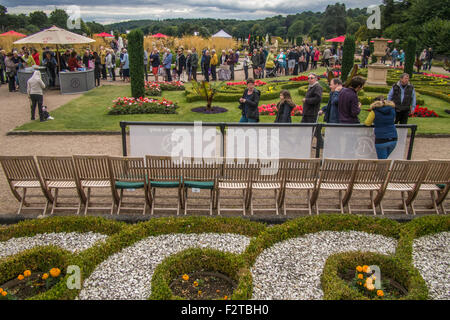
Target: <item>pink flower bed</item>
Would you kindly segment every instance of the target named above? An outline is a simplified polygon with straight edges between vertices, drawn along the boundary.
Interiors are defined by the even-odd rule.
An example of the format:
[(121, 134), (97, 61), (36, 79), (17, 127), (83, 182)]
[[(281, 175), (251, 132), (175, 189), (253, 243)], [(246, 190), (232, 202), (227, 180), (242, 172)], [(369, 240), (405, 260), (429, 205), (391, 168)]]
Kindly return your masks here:
[[(238, 82), (227, 82), (226, 85), (228, 86), (243, 85), (247, 85), (247, 82), (245, 81), (242, 81)], [(255, 86), (259, 86), (266, 85), (267, 83), (263, 81), (259, 80), (255, 80)]]

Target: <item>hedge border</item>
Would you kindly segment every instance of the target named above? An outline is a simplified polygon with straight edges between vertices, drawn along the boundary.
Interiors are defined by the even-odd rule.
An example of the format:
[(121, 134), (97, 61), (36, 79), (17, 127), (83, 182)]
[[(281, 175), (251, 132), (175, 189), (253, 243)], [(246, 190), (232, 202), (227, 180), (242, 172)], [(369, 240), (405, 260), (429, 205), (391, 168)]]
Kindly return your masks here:
[[(262, 223), (252, 222), (242, 218), (208, 217), (171, 217), (169, 218), (156, 218), (146, 222), (128, 226), (118, 233), (111, 236), (100, 246), (94, 246), (79, 253), (74, 259), (72, 264), (80, 266), (81, 272), (82, 280), (88, 278), (99, 264), (114, 254), (125, 248), (130, 246), (139, 241), (148, 237), (172, 233), (206, 233), (210, 232), (221, 233), (229, 233), (240, 234), (255, 237), (267, 228)], [(55, 299), (75, 299), (81, 290), (77, 289), (71, 289), (63, 288), (50, 298)]]
[[(35, 247), (31, 249), (25, 250), (15, 255), (7, 257), (0, 261), (0, 283), (6, 282), (22, 273), (26, 270), (45, 272), (56, 266), (61, 270), (65, 270), (70, 263), (72, 255), (69, 251), (50, 245), (48, 246), (43, 246)], [(65, 283), (66, 277), (49, 290), (43, 293), (28, 298), (28, 300), (45, 300), (49, 297), (53, 297), (55, 293), (62, 289), (60, 287), (65, 287), (66, 281)]]
[(162, 263), (157, 266), (152, 278), (152, 292), (149, 300), (185, 300), (178, 296), (174, 295), (169, 286), (174, 279), (181, 274), (187, 274), (201, 270), (219, 272), (228, 276), (236, 282), (237, 286), (233, 292), (230, 300), (245, 300), (251, 297), (253, 289), (251, 271), (245, 267), (245, 262), (240, 255), (212, 249), (191, 248), (165, 258)]
[(348, 285), (344, 280), (339, 277), (338, 271), (347, 268), (353, 269), (358, 265), (375, 265), (379, 266), (382, 274), (388, 274), (408, 289), (408, 294), (398, 299), (392, 300), (423, 300), (428, 299), (428, 289), (425, 282), (416, 269), (410, 265), (401, 260), (397, 259), (393, 256), (389, 256), (370, 252), (347, 252), (332, 255), (328, 258), (325, 264), (321, 278), (321, 282), (324, 295), (324, 300), (383, 300), (379, 298), (370, 299)]

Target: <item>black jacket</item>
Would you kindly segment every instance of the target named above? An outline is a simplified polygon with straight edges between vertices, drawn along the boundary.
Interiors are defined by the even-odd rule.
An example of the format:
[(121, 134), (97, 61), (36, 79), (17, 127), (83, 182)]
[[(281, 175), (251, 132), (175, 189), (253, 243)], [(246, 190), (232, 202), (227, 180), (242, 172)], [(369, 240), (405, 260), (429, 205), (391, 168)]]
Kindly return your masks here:
[[(247, 99), (245, 103), (240, 103), (239, 107), (242, 111), (242, 115), (245, 115), (245, 110), (247, 106), (248, 113), (246, 115), (247, 118), (257, 120), (259, 123), (259, 114), (258, 107), (260, 96), (260, 92), (255, 88), (252, 95)], [(246, 88), (243, 94), (242, 98), (243, 98), (247, 95), (248, 89), (249, 88)]]
[(317, 116), (318, 113), (320, 108), (320, 104), (322, 99), (322, 92), (323, 90), (319, 83), (316, 83), (313, 87), (309, 88), (305, 96), (305, 101), (303, 107), (303, 115), (310, 116)]
[(275, 123), (291, 123), (292, 121), (291, 117), (291, 113), (294, 107), (295, 107), (294, 103), (286, 101), (285, 101), (281, 104), (280, 105), (281, 101), (277, 104), (278, 109), (277, 116), (276, 115)]

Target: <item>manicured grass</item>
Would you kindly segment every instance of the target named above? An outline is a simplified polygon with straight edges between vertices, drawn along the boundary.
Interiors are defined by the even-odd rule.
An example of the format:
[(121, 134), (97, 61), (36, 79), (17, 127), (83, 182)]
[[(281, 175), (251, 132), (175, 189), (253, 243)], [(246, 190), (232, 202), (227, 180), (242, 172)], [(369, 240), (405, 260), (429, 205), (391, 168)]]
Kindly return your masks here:
[[(16, 128), (15, 130), (36, 131), (120, 131), (119, 121), (126, 121), (184, 122), (202, 121), (207, 122), (238, 122), (241, 116), (241, 111), (238, 107), (239, 102), (213, 102), (213, 104), (228, 109), (225, 113), (208, 115), (191, 112), (191, 108), (205, 106), (205, 102), (199, 101), (190, 103), (186, 102), (184, 91), (164, 91), (162, 97), (175, 102), (179, 105), (178, 114), (166, 114), (107, 115), (108, 109), (112, 104), (112, 100), (121, 96), (131, 96), (130, 85), (121, 86), (103, 85), (66, 104), (50, 113), (56, 119), (45, 122), (33, 121)], [(440, 99), (429, 96), (422, 95), (425, 101), (425, 107), (436, 111), (440, 118), (410, 118), (409, 123), (418, 125), (418, 134), (450, 134), (450, 115), (443, 111), (450, 108), (450, 104)], [(301, 105), (303, 97), (299, 94), (297, 89), (291, 89), (290, 92), (295, 103)], [(260, 121), (268, 123), (275, 121), (275, 116), (260, 116)], [(362, 123), (366, 119), (368, 106), (364, 106), (359, 117)], [(278, 102), (278, 98), (260, 102), (260, 104), (274, 103)], [(302, 117), (293, 117), (293, 122), (300, 122)], [(316, 73), (321, 74), (326, 70), (320, 67)], [(379, 93), (365, 92), (370, 96), (377, 96)], [(281, 77), (276, 80), (286, 80), (291, 77)], [(323, 117), (319, 117), (319, 122), (323, 122)]]

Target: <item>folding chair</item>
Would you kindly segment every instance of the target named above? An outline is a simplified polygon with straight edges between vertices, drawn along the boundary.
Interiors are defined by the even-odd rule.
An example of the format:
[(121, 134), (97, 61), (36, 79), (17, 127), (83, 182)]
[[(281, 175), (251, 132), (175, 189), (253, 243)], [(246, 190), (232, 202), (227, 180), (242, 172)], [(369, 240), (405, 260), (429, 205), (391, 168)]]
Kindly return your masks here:
[[(148, 206), (151, 206), (148, 189), (148, 181), (146, 175), (146, 171), (144, 159), (140, 157), (114, 157), (110, 156), (109, 161), (111, 172), (111, 183), (114, 194), (118, 195), (119, 201), (117, 208), (117, 214), (119, 215), (121, 210), (141, 210), (142, 214), (145, 215)], [(124, 195), (124, 190), (133, 191), (137, 189), (142, 189), (144, 193), (143, 197), (144, 199), (143, 208), (135, 207), (140, 203), (132, 202), (124, 202), (124, 198), (142, 198), (142, 196), (132, 194)], [(127, 207), (123, 205), (130, 205)]]
[[(344, 191), (349, 192), (352, 188), (353, 180), (358, 160), (346, 160), (328, 159), (324, 159), (322, 166), (320, 169), (319, 179), (316, 190), (314, 192), (311, 200), (311, 204), (316, 206), (316, 215), (320, 212), (318, 201), (319, 194), (321, 190), (338, 191), (339, 197), (339, 208), (341, 213), (344, 213), (344, 207), (342, 194)], [(336, 207), (329, 207), (323, 209), (332, 210), (336, 210)], [(328, 198), (332, 200), (336, 198)]]
[[(288, 210), (308, 211), (310, 215), (312, 214), (311, 199), (311, 194), (315, 191), (317, 183), (320, 165), (320, 159), (281, 159), (281, 168), (283, 180), (282, 191), (280, 194), (279, 206), (283, 208), (284, 216)], [(298, 199), (298, 197), (290, 197), (286, 196), (287, 191), (304, 191), (305, 189), (307, 193), (307, 208), (301, 208), (302, 203), (290, 203), (295, 207), (288, 207), (287, 199)]]
[[(206, 158), (201, 159), (187, 158), (183, 158), (183, 192), (184, 214), (187, 214), (188, 210), (207, 211), (212, 215), (213, 213), (213, 207), (215, 207), (215, 200), (217, 189), (217, 180), (220, 176), (222, 159)], [(203, 190), (205, 189), (210, 191), (210, 197), (197, 197), (189, 196), (188, 188)], [(192, 200), (196, 206), (200, 206), (197, 200), (205, 200), (209, 200), (208, 208), (196, 208), (189, 209), (188, 206), (189, 205), (188, 201)]]
[[(408, 213), (408, 206), (411, 207), (413, 214), (415, 214), (414, 201), (425, 173), (426, 173), (427, 161), (403, 160), (394, 160), (391, 167), (387, 180), (382, 191), (378, 195), (375, 200), (375, 206), (379, 205), (383, 215), (385, 211), (398, 211)], [(401, 193), (401, 198), (402, 204), (399, 209), (384, 209), (382, 205), (382, 201), (386, 191), (399, 192)], [(406, 198), (405, 194), (409, 194)], [(388, 199), (391, 200), (398, 200), (396, 199)]]
[[(86, 198), (80, 191), (80, 187), (77, 180), (73, 160), (71, 156), (37, 156), (37, 161), (42, 177), (43, 182), (45, 187), (51, 195), (52, 190), (55, 189), (54, 193), (51, 212), (52, 216), (56, 210), (76, 210), (77, 216), (80, 212), (82, 204), (86, 202)], [(59, 195), (59, 189), (75, 189), (77, 195), (76, 197), (68, 195)], [(76, 198), (78, 202), (70, 202), (58, 203), (59, 198), (67, 198), (72, 199)]]
[[(40, 176), (39, 171), (33, 156), (0, 156), (0, 162), (11, 190), (14, 196), (20, 203), (17, 214), (21, 214), (23, 210), (43, 210), (43, 215), (45, 215), (50, 202), (53, 202), (53, 197), (44, 186), (44, 185)], [(37, 189), (37, 188), (41, 189), (46, 200), (45, 206), (31, 206), (42, 204), (41, 202), (27, 202), (26, 199), (28, 189)], [(28, 198), (41, 198), (41, 196), (35, 195), (28, 195)], [(18, 189), (22, 189), (22, 195), (20, 195)]]
[[(108, 156), (100, 155), (73, 155), (76, 175), (80, 188), (80, 192), (86, 200), (84, 214), (87, 215), (88, 210), (110, 210), (111, 215), (113, 214), (115, 205), (119, 203), (118, 197), (111, 184), (109, 161)], [(105, 198), (105, 196), (98, 195), (94, 196), (90, 194), (92, 189), (110, 189), (112, 196), (111, 207), (104, 207), (105, 203), (95, 203), (91, 201), (91, 198)], [(87, 197), (86, 194), (85, 189), (87, 189)]]
[[(250, 208), (251, 215), (253, 215), (255, 211), (275, 211), (277, 216), (279, 213), (279, 198), (282, 188), (282, 172), (280, 169), (280, 163), (278, 159), (258, 159), (258, 165), (250, 169), (253, 173), (251, 179), (249, 192)], [(268, 206), (256, 208), (254, 200), (260, 199), (269, 199), (271, 198), (269, 194), (262, 197), (255, 197), (253, 191), (266, 191), (268, 192), (273, 191), (274, 208), (264, 208)]]
[[(429, 160), (424, 178), (420, 184), (419, 191), (429, 191), (431, 195), (432, 205), (432, 209), (415, 208), (416, 210), (425, 211), (432, 211), (439, 215), (438, 207), (440, 207), (442, 212), (446, 215), (446, 211), (444, 205), (444, 201), (449, 192), (450, 186), (450, 160)], [(418, 197), (415, 201), (419, 201)]]
[[(352, 211), (366, 211), (366, 209), (358, 208), (360, 209), (351, 209), (350, 202), (353, 191), (370, 191), (370, 207), (372, 210), (374, 215), (376, 215), (376, 208), (374, 200), (374, 192), (377, 192), (377, 195), (381, 193), (388, 175), (391, 162), (391, 160), (362, 160), (362, 159), (358, 161), (353, 183), (352, 188), (347, 191), (343, 199), (343, 205), (348, 207), (348, 210), (351, 215)], [(362, 198), (358, 198), (358, 200), (362, 200)]]
[[(151, 210), (151, 215), (153, 215), (155, 210), (176, 210), (178, 216), (183, 205), (182, 194), (182, 162), (181, 158), (173, 159), (167, 156), (146, 156), (147, 171), (149, 182), (150, 195), (152, 203)], [(156, 207), (156, 190), (161, 188), (164, 189), (177, 189), (178, 195), (176, 196), (165, 195), (164, 198), (169, 199), (177, 199), (177, 208), (163, 207)]]
[[(257, 163), (250, 165), (248, 159), (224, 159), (222, 176), (218, 179), (218, 183), (216, 199), (217, 203), (217, 211), (220, 216), (222, 211), (241, 211), (245, 216), (248, 205), (250, 182), (252, 171), (249, 169)], [(234, 200), (242, 200), (242, 207), (240, 208), (229, 207), (225, 208), (222, 201), (223, 199)], [(225, 191), (235, 191), (242, 192), (242, 197), (230, 196), (224, 196), (220, 195)]]

